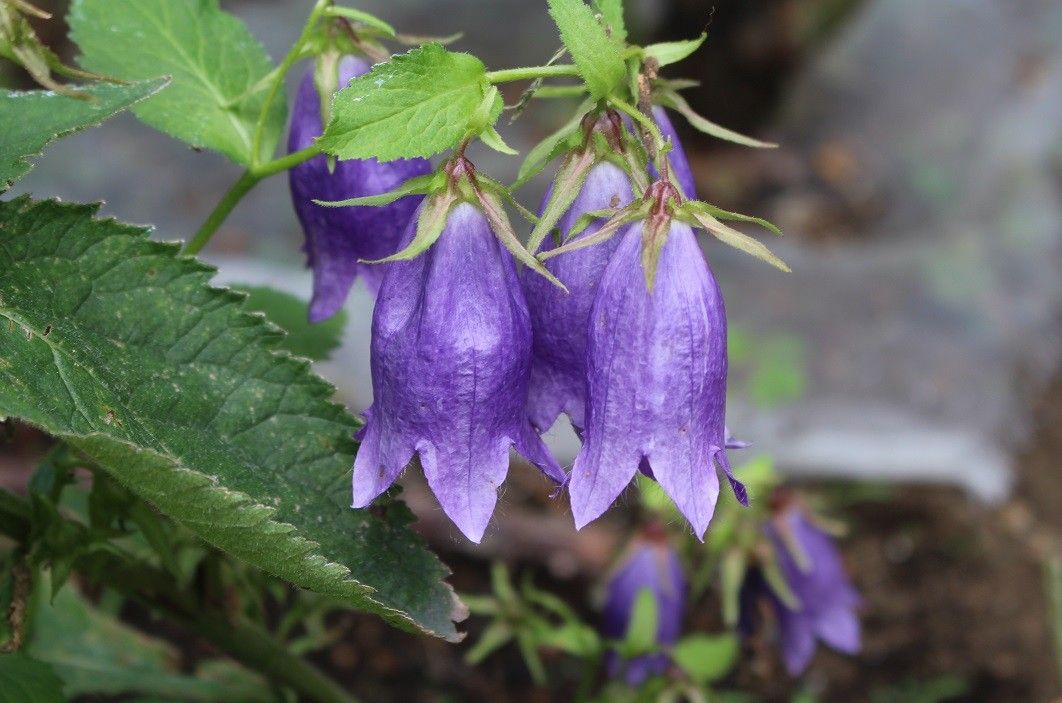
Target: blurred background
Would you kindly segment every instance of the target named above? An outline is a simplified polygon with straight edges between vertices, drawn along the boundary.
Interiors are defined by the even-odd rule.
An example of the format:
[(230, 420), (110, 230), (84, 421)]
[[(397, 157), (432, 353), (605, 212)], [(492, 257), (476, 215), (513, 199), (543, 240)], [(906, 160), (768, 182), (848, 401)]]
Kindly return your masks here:
[[(628, 0), (628, 22), (635, 43), (694, 37), (707, 27), (710, 39), (695, 55), (664, 74), (701, 81), (686, 97), (701, 114), (728, 127), (782, 144), (778, 150), (755, 151), (711, 140), (676, 118), (703, 200), (776, 221), (787, 235), (770, 245), (795, 271), (787, 276), (712, 241), (704, 247), (726, 295), (731, 327), (732, 390), (727, 424), (789, 478), (830, 495), (851, 530), (843, 546), (855, 583), (864, 595), (865, 651), (855, 659), (822, 653), (801, 685), (766, 667), (742, 669), (740, 685), (770, 700), (785, 700), (800, 685), (827, 701), (1062, 701), (1044, 582), (1045, 565), (1059, 556), (1062, 499), (1062, 5), (1052, 0)], [(13, 191), (80, 201), (104, 200), (106, 213), (127, 221), (153, 224), (165, 240), (188, 238), (239, 172), (216, 154), (195, 153), (125, 115), (54, 145)], [(516, 466), (483, 546), (471, 545), (453, 530), (417, 476), (406, 477), (406, 497), (419, 514), (419, 528), (453, 568), (459, 591), (482, 591), (490, 559), (504, 559), (588, 609), (585, 593), (612, 558), (629, 525), (623, 507), (576, 535), (563, 501), (549, 501), (537, 474)], [(359, 684), (369, 700), (565, 700), (529, 687), (519, 658), (499, 654), (477, 668), (462, 663), (463, 649), (403, 635), (368, 617), (343, 615), (336, 643), (319, 658), (342, 679)], [(362, 0), (356, 4), (412, 34), (465, 34), (453, 47), (473, 51), (494, 68), (543, 63), (560, 45), (543, 3), (511, 0)], [(236, 210), (204, 255), (222, 269), (219, 283), (270, 284), (308, 298), (299, 231), (282, 175), (260, 185)], [(359, 286), (351, 298), (344, 346), (320, 370), (356, 410), (371, 402), (367, 357), (371, 300)], [(291, 0), (233, 0), (221, 4), (242, 17), (277, 59), (294, 39), (311, 3)], [(571, 104), (538, 100), (515, 123), (499, 125), (508, 142), (523, 152), (566, 120)], [(472, 160), (498, 180), (513, 181), (520, 160), (478, 150)], [(0, 454), (0, 481), (18, 486), (29, 463), (7, 450)], [(549, 437), (561, 459), (570, 463), (578, 446), (562, 421)], [(70, 59), (63, 24), (44, 25), (42, 35)], [(539, 203), (549, 171), (520, 195), (525, 205)], [(26, 88), (12, 71), (0, 82)], [(62, 16), (63, 3), (38, 3)], [(522, 84), (505, 94), (515, 103)]]

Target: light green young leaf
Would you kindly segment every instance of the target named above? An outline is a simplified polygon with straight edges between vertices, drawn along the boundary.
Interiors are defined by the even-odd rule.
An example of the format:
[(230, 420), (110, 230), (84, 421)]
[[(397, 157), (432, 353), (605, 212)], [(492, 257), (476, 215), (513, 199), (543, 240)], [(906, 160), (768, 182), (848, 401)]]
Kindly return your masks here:
[(38, 597), (31, 627), (31, 637), (27, 645), (27, 653), (50, 666), (63, 682), (65, 694), (69, 697), (91, 694), (113, 696), (124, 694), (155, 695), (169, 700), (210, 702), (223, 700), (235, 703), (268, 703), (273, 699), (265, 682), (250, 675), (238, 677), (214, 666), (194, 677), (180, 674), (178, 653), (166, 642), (148, 636), (103, 613), (86, 601), (73, 586), (58, 591), (54, 599)]
[(657, 63), (661, 67), (679, 62), (692, 54), (703, 44), (707, 37), (707, 33), (702, 33), (697, 39), (658, 43), (644, 47), (644, 57), (655, 59)]
[(623, 54), (624, 48), (620, 39), (608, 34), (589, 6), (581, 0), (548, 0), (549, 11), (559, 29), (562, 41), (569, 51), (593, 98), (604, 99), (623, 85), (626, 78), (626, 71)]
[(296, 296), (265, 286), (246, 286), (238, 284), (234, 287), (247, 293), (248, 298), (244, 305), (245, 311), (263, 313), (268, 320), (288, 333), (280, 342), (278, 348), (286, 350), (295, 355), (305, 357), (315, 361), (326, 359), (340, 345), (348, 314), (343, 309), (328, 319), (318, 323), (310, 323), (307, 318), (308, 303)]
[(605, 23), (611, 31), (612, 35), (621, 42), (625, 41), (627, 37), (627, 33), (625, 25), (623, 7), (623, 0), (593, 0), (593, 4), (597, 12), (601, 14)]
[(686, 672), (695, 683), (702, 686), (716, 682), (726, 676), (735, 663), (738, 652), (738, 643), (736, 637), (731, 634), (715, 635), (695, 634), (684, 637), (673, 648), (671, 654), (675, 663)]
[(51, 667), (20, 652), (0, 654), (0, 703), (63, 703), (66, 699), (63, 693), (62, 682), (55, 674)]
[(151, 241), (143, 229), (94, 218), (96, 207), (19, 199), (0, 204), (0, 415), (18, 417), (68, 442), (102, 466), (120, 483), (208, 543), (296, 585), (377, 614), (402, 627), (456, 639), (453, 621), (463, 616), (463, 607), (442, 579), (448, 572), (407, 527), (413, 517), (399, 501), (381, 501), (370, 510), (350, 510), (349, 484), (357, 422), (331, 399), (335, 390), (311, 372), (308, 363), (274, 351), (280, 335), (276, 328), (242, 311), (239, 295), (207, 286), (214, 269), (177, 254), (177, 246)]
[(97, 125), (156, 92), (166, 84), (165, 78), (124, 85), (100, 83), (82, 88), (92, 99), (82, 99), (59, 95), (49, 91), (14, 92), (0, 89), (0, 123), (4, 126), (0, 132), (0, 193), (33, 168), (26, 158), (38, 154), (50, 143), (70, 133)]
[(356, 78), (343, 90), (338, 93), (333, 104), (333, 118), (318, 143), (325, 151), (342, 159), (375, 157), (382, 161), (421, 156), (428, 157), (457, 145), (466, 134), (470, 123), (491, 87), (483, 63), (469, 54), (450, 52), (437, 43), (431, 43), (411, 50), (375, 67), (368, 73)]
[[(251, 89), (274, 68), (262, 45), (236, 17), (221, 10), (217, 0), (74, 0), (67, 18), (72, 37), (82, 51), (78, 62), (89, 70), (127, 80), (172, 76), (172, 83), (162, 92), (134, 109), (134, 113), (146, 123), (196, 147), (213, 149), (244, 165), (251, 164), (253, 134), (267, 91)], [(284, 100), (275, 100), (268, 114), (258, 156), (264, 159), (272, 156), (285, 122), (286, 108)]]

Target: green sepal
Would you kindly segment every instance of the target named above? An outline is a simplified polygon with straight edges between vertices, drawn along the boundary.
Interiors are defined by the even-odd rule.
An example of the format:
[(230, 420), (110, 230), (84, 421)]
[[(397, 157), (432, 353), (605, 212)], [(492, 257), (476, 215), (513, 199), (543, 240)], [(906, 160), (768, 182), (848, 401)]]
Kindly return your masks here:
[(656, 93), (654, 97), (659, 104), (675, 110), (685, 117), (692, 127), (704, 133), (723, 140), (755, 148), (777, 148), (778, 144), (763, 141), (744, 135), (715, 123), (696, 113), (688, 103), (679, 93), (672, 89), (666, 89)]
[(361, 263), (377, 264), (412, 259), (420, 255), (438, 240), (444, 230), (450, 211), (461, 201), (458, 195), (453, 189), (448, 189), (429, 196), (421, 207), (413, 240), (404, 249), (390, 256), (376, 260), (360, 260)]
[(748, 557), (746, 551), (740, 548), (732, 548), (725, 553), (722, 560), (720, 574), (722, 598), (722, 610), (724, 622), (727, 626), (734, 627), (738, 624), (740, 613), (740, 593), (746, 578), (748, 563)]
[(540, 259), (544, 261), (559, 255), (596, 245), (606, 241), (617, 233), (621, 227), (644, 218), (648, 215), (651, 205), (643, 200), (638, 200), (614, 212), (613, 216), (591, 235), (572, 241), (567, 242), (561, 246), (545, 251), (538, 255)]
[(365, 27), (376, 31), (378, 34), (388, 38), (395, 38), (397, 35), (396, 31), (390, 24), (371, 14), (360, 10), (342, 6), (333, 5), (325, 9), (324, 14), (331, 17), (339, 17), (350, 20)]
[(702, 46), (707, 37), (707, 33), (703, 32), (697, 39), (657, 43), (643, 47), (643, 59), (654, 59), (660, 67), (676, 63), (688, 57)]
[(437, 171), (432, 173), (414, 177), (405, 181), (395, 189), (381, 194), (357, 197), (339, 201), (312, 200), (315, 204), (326, 207), (371, 206), (384, 206), (410, 195), (424, 195), (439, 192), (445, 188), (446, 181), (445, 175)]
[(643, 587), (636, 596), (625, 635), (620, 647), (620, 652), (624, 658), (630, 658), (653, 652), (657, 649), (657, 634), (659, 626), (659, 607), (653, 592), (647, 587)]
[(594, 106), (594, 101), (586, 100), (577, 109), (571, 119), (554, 132), (543, 139), (530, 150), (522, 163), (517, 175), (517, 179), (512, 186), (513, 190), (519, 188), (537, 175), (551, 162), (569, 149), (568, 139), (577, 132), (584, 118)]
[(762, 243), (728, 226), (702, 209), (695, 206), (691, 208), (688, 202), (679, 206), (676, 216), (683, 221), (696, 227), (703, 229), (718, 239), (725, 243), (772, 265), (785, 272), (791, 272), (791, 268), (775, 255)]
[(549, 232), (553, 229), (578, 196), (592, 168), (597, 160), (595, 150), (589, 147), (579, 151), (571, 152), (565, 159), (555, 176), (549, 198), (544, 207), (538, 222), (533, 229), (528, 240), (527, 249), (533, 254), (537, 253)]
[(543, 266), (541, 262), (522, 245), (514, 230), (502, 204), (496, 194), (478, 188), (476, 194), (483, 212), (495, 235), (517, 261), (527, 266), (536, 273), (543, 276), (567, 294), (568, 290), (565, 285)]

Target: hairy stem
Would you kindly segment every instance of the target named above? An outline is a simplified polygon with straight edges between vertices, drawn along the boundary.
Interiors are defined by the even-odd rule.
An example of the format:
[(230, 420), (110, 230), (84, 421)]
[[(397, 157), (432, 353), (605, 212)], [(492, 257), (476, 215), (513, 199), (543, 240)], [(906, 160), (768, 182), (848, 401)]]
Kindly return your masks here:
[(524, 67), (491, 71), (487, 72), (486, 76), (489, 81), (494, 84), (514, 81), (553, 77), (572, 76), (579, 76), (578, 70), (575, 65), (559, 64), (555, 65)]

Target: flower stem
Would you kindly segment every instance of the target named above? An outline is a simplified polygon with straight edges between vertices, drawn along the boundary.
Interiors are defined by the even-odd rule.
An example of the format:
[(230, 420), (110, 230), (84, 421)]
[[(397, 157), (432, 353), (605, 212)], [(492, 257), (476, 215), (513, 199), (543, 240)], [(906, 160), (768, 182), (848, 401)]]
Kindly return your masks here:
[(247, 170), (227, 191), (193, 237), (182, 250), (183, 254), (194, 255), (204, 248), (238, 203), (260, 181), (270, 176), (298, 165), (320, 154), (321, 150), (314, 145), (305, 149), (295, 152)]
[(262, 157), (261, 150), (261, 141), (269, 110), (278, 93), (291, 66), (302, 57), (302, 51), (316, 25), (319, 18), (323, 15), (326, 8), (332, 4), (332, 0), (317, 0), (299, 36), (275, 71), (271, 73), (273, 80), (268, 93), (260, 109), (251, 144), (251, 163), (256, 167)]
[(494, 84), (505, 82), (542, 78), (568, 76), (579, 76), (577, 66), (565, 64), (538, 66), (514, 68), (487, 72), (486, 76), (489, 81)]
[(193, 237), (182, 250), (182, 254), (193, 255), (199, 252), (210, 240), (227, 217), (239, 202), (261, 179), (248, 169), (224, 195)]

